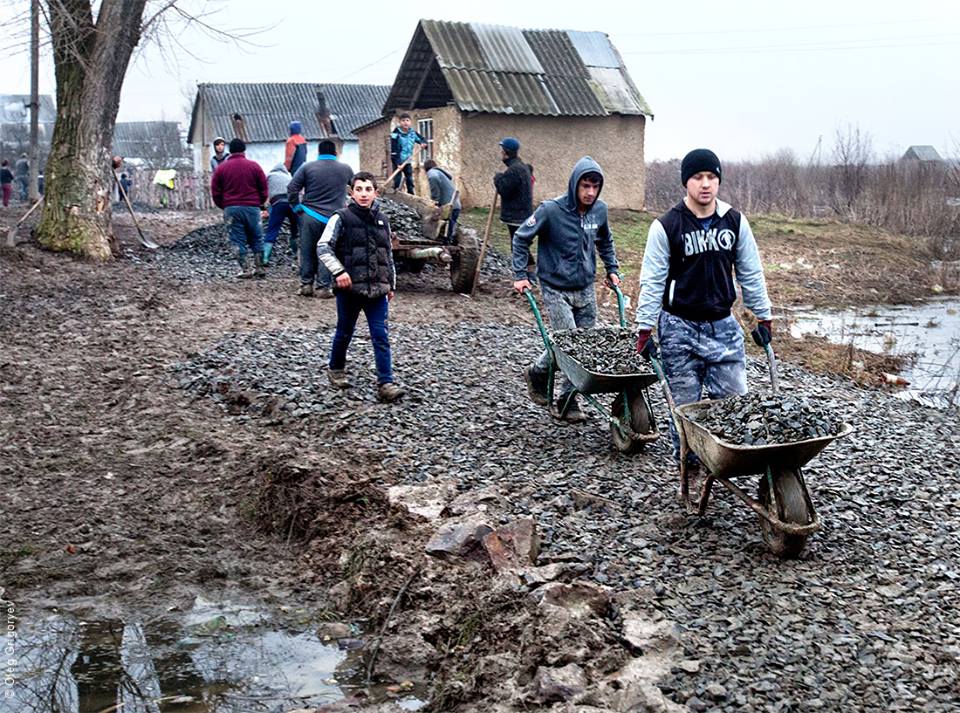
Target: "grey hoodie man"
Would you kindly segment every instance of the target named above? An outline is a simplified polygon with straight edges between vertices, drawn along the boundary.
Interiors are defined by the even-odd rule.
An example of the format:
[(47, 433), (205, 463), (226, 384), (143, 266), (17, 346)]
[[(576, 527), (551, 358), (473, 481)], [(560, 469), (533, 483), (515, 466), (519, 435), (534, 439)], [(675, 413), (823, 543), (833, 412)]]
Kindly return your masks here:
[[(592, 328), (596, 319), (596, 258), (598, 251), (605, 267), (608, 284), (615, 285), (620, 282), (613, 240), (608, 221), (606, 204), (598, 198), (603, 186), (603, 172), (598, 163), (588, 156), (577, 161), (569, 179), (567, 193), (542, 203), (514, 234), (512, 245), (512, 260), (515, 280), (514, 288), (521, 292), (531, 287), (531, 276), (527, 270), (532, 240), (538, 238), (537, 276), (541, 284), (541, 294), (552, 328), (557, 331), (578, 327)], [(530, 396), (535, 403), (548, 406), (548, 370), (550, 366), (550, 354), (544, 351), (535, 363), (523, 371)], [(586, 419), (573, 399), (573, 386), (563, 379), (563, 391), (556, 405), (555, 415), (566, 420), (579, 421)]]

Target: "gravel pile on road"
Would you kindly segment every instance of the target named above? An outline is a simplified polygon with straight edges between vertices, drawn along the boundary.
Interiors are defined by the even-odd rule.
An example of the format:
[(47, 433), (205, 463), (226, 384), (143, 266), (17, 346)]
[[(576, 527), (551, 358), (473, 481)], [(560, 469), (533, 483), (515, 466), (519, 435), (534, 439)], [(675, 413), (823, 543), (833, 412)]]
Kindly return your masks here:
[(755, 392), (717, 401), (708, 407), (694, 410), (690, 415), (692, 420), (702, 425), (713, 434), (730, 443), (741, 445), (762, 445), (786, 443), (838, 434), (843, 424), (825, 410), (817, 406), (808, 399), (795, 396), (784, 398)]
[[(229, 241), (227, 224), (217, 223), (192, 230), (169, 247), (162, 247), (153, 254), (152, 264), (166, 274), (181, 280), (199, 281), (230, 279), (238, 272), (235, 246)], [(285, 224), (278, 237), (270, 259), (267, 278), (276, 277), (289, 278), (294, 265), (293, 256), (288, 252), (289, 232)]]
[(628, 329), (607, 326), (587, 329), (579, 328), (553, 333), (553, 341), (556, 346), (577, 361), (587, 370), (596, 373), (624, 375), (650, 372), (652, 367), (636, 353), (636, 334)]
[(392, 232), (401, 240), (410, 240), (417, 241), (428, 240), (422, 231), (422, 226), (419, 213), (413, 208), (383, 196), (380, 200), (380, 210), (388, 217)]
[[(960, 431), (956, 413), (946, 414), (782, 364), (782, 396), (811, 398), (858, 431), (831, 445), (803, 470), (824, 527), (811, 538), (801, 560), (781, 562), (765, 551), (756, 516), (722, 489), (716, 489), (705, 519), (689, 516), (675, 498), (677, 482), (666, 429), (667, 415), (658, 389), (650, 390), (662, 437), (635, 456), (622, 455), (611, 447), (607, 425), (595, 413), (585, 425), (561, 424), (526, 399), (521, 370), (540, 349), (535, 328), (484, 324), (448, 325), (391, 325), (396, 375), (409, 392), (399, 404), (381, 405), (375, 399), (372, 349), (361, 328), (351, 350), (348, 368), (356, 386), (342, 393), (328, 385), (324, 372), (331, 331), (304, 330), (228, 335), (211, 349), (178, 365), (172, 373), (180, 387), (216, 400), (237, 419), (298, 424), (299, 441), (323, 443), (345, 453), (370, 453), (409, 484), (449, 477), (467, 491), (493, 486), (506, 496), (511, 517), (532, 516), (540, 523), (546, 558), (587, 564), (593, 581), (613, 587), (653, 617), (677, 621), (684, 659), (660, 685), (669, 698), (698, 711), (955, 710), (960, 633), (954, 602), (960, 576)], [(767, 391), (766, 363), (750, 359), (748, 373), (751, 388)], [(737, 483), (753, 495), (759, 478), (743, 477)]]

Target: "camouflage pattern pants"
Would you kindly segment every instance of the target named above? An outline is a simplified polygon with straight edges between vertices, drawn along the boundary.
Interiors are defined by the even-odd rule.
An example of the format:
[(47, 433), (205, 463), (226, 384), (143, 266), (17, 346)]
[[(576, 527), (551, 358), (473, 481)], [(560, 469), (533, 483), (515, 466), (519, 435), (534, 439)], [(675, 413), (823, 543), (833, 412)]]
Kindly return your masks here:
[[(714, 321), (701, 322), (689, 321), (662, 310), (659, 318), (657, 334), (662, 357), (662, 363), (672, 396), (677, 406), (694, 402), (703, 398), (718, 399), (747, 392), (743, 333), (734, 316)], [(669, 420), (675, 458), (679, 463), (679, 438), (673, 420)], [(688, 458), (688, 462), (697, 464), (698, 460), (692, 453)]]
[[(595, 326), (597, 310), (595, 285), (591, 284), (580, 290), (557, 290), (541, 283), (541, 295), (552, 331), (559, 331), (577, 328), (591, 328)], [(551, 355), (545, 349), (533, 366), (533, 372), (546, 373), (550, 367)], [(561, 373), (559, 377), (559, 389), (555, 389), (555, 394), (565, 394), (572, 390), (572, 386)]]

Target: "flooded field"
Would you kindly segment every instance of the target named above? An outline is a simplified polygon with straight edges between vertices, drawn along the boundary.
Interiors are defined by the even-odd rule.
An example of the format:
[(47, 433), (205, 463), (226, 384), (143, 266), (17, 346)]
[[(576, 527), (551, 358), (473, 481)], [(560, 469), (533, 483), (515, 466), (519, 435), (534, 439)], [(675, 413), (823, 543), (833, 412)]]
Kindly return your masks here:
[(915, 305), (889, 305), (835, 312), (815, 312), (801, 308), (790, 314), (792, 334), (797, 337), (810, 334), (824, 337), (834, 343), (848, 345), (871, 352), (911, 357), (900, 377), (908, 383), (902, 395), (925, 403), (941, 406), (960, 403), (960, 299), (952, 297)]

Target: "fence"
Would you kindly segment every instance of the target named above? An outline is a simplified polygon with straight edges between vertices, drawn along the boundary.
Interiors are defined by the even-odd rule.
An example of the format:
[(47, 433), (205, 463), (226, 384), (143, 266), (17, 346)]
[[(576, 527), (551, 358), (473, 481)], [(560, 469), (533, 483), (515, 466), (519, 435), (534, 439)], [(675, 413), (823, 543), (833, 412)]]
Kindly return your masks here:
[(131, 172), (127, 174), (132, 182), (129, 191), (130, 200), (136, 207), (158, 209), (183, 210), (203, 210), (215, 208), (210, 193), (210, 173), (190, 173), (178, 170), (173, 189), (153, 183), (154, 171)]

